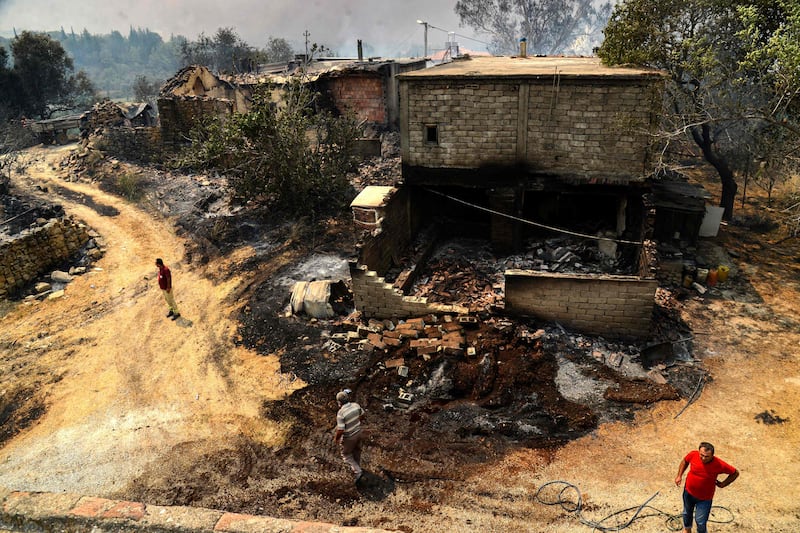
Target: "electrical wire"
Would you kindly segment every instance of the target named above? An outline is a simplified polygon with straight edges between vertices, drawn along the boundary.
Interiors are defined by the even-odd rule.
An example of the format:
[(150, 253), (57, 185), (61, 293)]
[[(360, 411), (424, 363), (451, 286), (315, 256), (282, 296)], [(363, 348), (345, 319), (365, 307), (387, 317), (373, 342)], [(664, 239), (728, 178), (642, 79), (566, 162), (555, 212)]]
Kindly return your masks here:
[[(567, 512), (574, 514), (580, 523), (597, 531), (607, 532), (620, 531), (629, 527), (637, 520), (645, 518), (660, 516), (664, 517), (667, 528), (674, 532), (683, 529), (682, 515), (669, 514), (648, 504), (658, 496), (659, 492), (655, 493), (642, 504), (617, 511), (598, 521), (589, 520), (583, 514), (583, 505), (580, 490), (576, 485), (560, 480), (554, 480), (541, 485), (533, 497), (536, 502), (549, 506), (558, 505)], [(733, 511), (723, 506), (712, 506), (712, 515), (714, 510), (727, 512), (729, 516), (725, 520), (709, 518), (708, 522), (717, 523), (731, 523), (734, 519)], [(549, 486), (561, 487), (556, 499), (545, 499), (541, 493)], [(633, 515), (625, 522), (609, 525), (603, 524), (616, 516), (634, 511)], [(575, 492), (575, 498), (570, 499), (565, 496), (570, 491)], [(645, 510), (651, 511), (645, 514)]]
[(424, 189), (427, 191), (441, 196), (451, 200), (476, 209), (487, 212), (494, 215), (500, 216), (526, 224), (549, 230), (554, 232), (566, 234), (582, 238), (594, 240), (600, 240), (618, 243), (637, 245), (641, 246), (644, 243), (640, 241), (633, 241), (621, 239), (616, 239), (580, 233), (535, 222), (497, 211), (475, 204), (460, 199), (431, 189)]

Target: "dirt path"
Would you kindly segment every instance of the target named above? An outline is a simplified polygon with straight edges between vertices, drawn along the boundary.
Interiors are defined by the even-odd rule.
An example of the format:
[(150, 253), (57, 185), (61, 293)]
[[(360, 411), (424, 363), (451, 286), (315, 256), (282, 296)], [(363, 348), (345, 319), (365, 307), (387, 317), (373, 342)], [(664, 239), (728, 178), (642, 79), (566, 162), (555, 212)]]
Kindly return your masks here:
[[(258, 411), (264, 400), (284, 397), (291, 385), (280, 376), (277, 357), (259, 356), (234, 346), (235, 325), (229, 317), (240, 278), (226, 274), (251, 253), (245, 249), (200, 271), (181, 263), (183, 244), (167, 221), (159, 220), (93, 186), (57, 180), (51, 164), (66, 152), (49, 149), (36, 151), (37, 161), (19, 181), (47, 187), (65, 208), (100, 233), (107, 243), (106, 256), (96, 264), (102, 269), (70, 282), (64, 299), (21, 306), (0, 320), (0, 390), (27, 390), (30, 402), (47, 407), (44, 415), (0, 450), (0, 486), (21, 490), (66, 491), (100, 496), (150, 493), (141, 484), (158, 482), (160, 500), (204, 502), (199, 496), (183, 494), (190, 476), (197, 477), (190, 490), (206, 485), (215, 502), (230, 501), (230, 508), (259, 509), (259, 494), (273, 494), (283, 515), (409, 531), (513, 531), (558, 532), (591, 531), (563, 508), (534, 502), (536, 490), (551, 481), (562, 480), (577, 485), (583, 497), (585, 519), (596, 520), (651, 499), (644, 515), (655, 515), (634, 522), (626, 531), (667, 531), (671, 525), (654, 508), (672, 515), (680, 511), (680, 490), (672, 483), (681, 457), (703, 439), (716, 443), (719, 455), (743, 472), (732, 487), (719, 491), (715, 503), (730, 509), (734, 523), (715, 525), (713, 531), (800, 531), (800, 510), (794, 480), (800, 479), (800, 288), (798, 266), (800, 247), (795, 238), (774, 249), (741, 228), (724, 228), (718, 243), (738, 252), (736, 282), (749, 283), (756, 298), (737, 302), (735, 293), (714, 298), (688, 297), (682, 312), (695, 333), (695, 358), (702, 359), (711, 376), (698, 400), (686, 408), (686, 400), (667, 402), (637, 412), (634, 423), (611, 423), (557, 450), (518, 449), (459, 472), (459, 481), (443, 479), (398, 482), (392, 493), (374, 501), (338, 487), (345, 477), (324, 427), (318, 429), (317, 441), (305, 443), (309, 457), (322, 457), (331, 470), (318, 474), (329, 481), (315, 501), (309, 465), (293, 478), (292, 467), (271, 456), (291, 429), (285, 424), (268, 422)], [(182, 318), (175, 324), (164, 317), (166, 309), (155, 282), (153, 260), (162, 256), (173, 271)], [(213, 463), (229, 476), (203, 480), (203, 463)], [(87, 207), (76, 195), (91, 198), (96, 206), (114, 207), (120, 214), (104, 217), (105, 209)], [(377, 452), (366, 450), (365, 461), (369, 467)], [(408, 463), (423, 463), (424, 457), (409, 457)], [(258, 460), (275, 470), (253, 466)], [(250, 452), (232, 454), (239, 445)], [(724, 510), (716, 518), (729, 519)], [(226, 279), (217, 285), (208, 279)]]
[[(258, 417), (261, 401), (286, 393), (287, 382), (279, 380), (277, 359), (258, 356), (233, 346), (234, 325), (228, 318), (232, 306), (225, 299), (236, 286), (237, 278), (216, 286), (198, 272), (181, 264), (183, 245), (168, 221), (157, 220), (129, 204), (90, 185), (66, 182), (56, 177), (53, 165), (67, 150), (44, 149), (32, 152), (34, 160), (24, 178), (26, 189), (48, 188), (47, 196), (98, 232), (106, 242), (106, 255), (95, 265), (101, 269), (77, 278), (67, 286), (64, 299), (23, 306), (2, 319), (2, 341), (17, 348), (4, 355), (4, 371), (18, 366), (3, 378), (5, 388), (13, 374), (15, 386), (27, 385), (47, 406), (47, 413), (32, 427), (0, 451), (0, 486), (37, 490), (105, 494), (125, 486), (147, 465), (181, 443), (192, 442), (195, 453), (204, 454), (224, 445), (223, 435), (239, 432), (266, 444), (281, 440), (283, 431)], [(166, 309), (155, 279), (154, 258), (161, 256), (172, 269), (182, 317), (174, 323), (165, 317)], [(115, 216), (103, 216), (109, 206), (120, 212)], [(228, 266), (210, 264), (209, 270)], [(93, 202), (79, 202), (81, 196)]]

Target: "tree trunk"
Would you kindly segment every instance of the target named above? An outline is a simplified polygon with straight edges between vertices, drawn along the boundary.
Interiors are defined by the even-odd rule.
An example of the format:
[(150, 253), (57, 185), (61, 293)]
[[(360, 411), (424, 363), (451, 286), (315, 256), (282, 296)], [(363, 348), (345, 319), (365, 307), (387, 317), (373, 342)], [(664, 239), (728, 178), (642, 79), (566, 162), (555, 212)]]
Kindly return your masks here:
[(723, 219), (728, 221), (732, 219), (735, 200), (738, 188), (733, 171), (728, 164), (714, 149), (714, 142), (711, 136), (710, 128), (708, 124), (704, 124), (699, 128), (691, 128), (691, 133), (694, 140), (701, 150), (706, 161), (714, 167), (718, 173), (722, 187), (722, 191), (720, 201), (720, 207), (724, 207)]

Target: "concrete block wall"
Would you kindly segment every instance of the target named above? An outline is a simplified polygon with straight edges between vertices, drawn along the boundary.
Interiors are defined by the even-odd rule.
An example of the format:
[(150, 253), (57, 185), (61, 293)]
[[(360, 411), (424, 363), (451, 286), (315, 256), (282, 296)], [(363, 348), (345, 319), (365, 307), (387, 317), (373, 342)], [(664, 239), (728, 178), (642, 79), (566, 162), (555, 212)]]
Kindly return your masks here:
[(652, 83), (618, 85), (576, 82), (572, 84), (530, 84), (528, 107), (526, 160), (554, 171), (608, 172), (614, 174), (623, 171), (638, 176), (644, 175), (648, 168), (651, 138), (647, 133), (656, 119), (655, 109), (661, 108), (660, 93)]
[(371, 233), (365, 234), (358, 246), (359, 250), (358, 261), (370, 270), (376, 271), (379, 275), (383, 275), (396, 261), (402, 254), (409, 243), (412, 235), (412, 230), (409, 209), (409, 192), (404, 188), (398, 188), (387, 200), (381, 210), (382, 217)]
[[(476, 79), (462, 81), (444, 80), (401, 80), (401, 95), (405, 95), (407, 128), (403, 158), (406, 165), (435, 168), (479, 168), (487, 164), (508, 165), (524, 162), (532, 168), (557, 173), (590, 176), (596, 174), (613, 181), (614, 177), (642, 180), (650, 167), (650, 136), (645, 133), (652, 130), (661, 108), (662, 81), (615, 81), (539, 78), (504, 80)], [(438, 126), (438, 144), (427, 139), (426, 128), (429, 124)]]
[(39, 276), (76, 254), (91, 238), (86, 226), (68, 217), (57, 219), (53, 219), (41, 226), (24, 231), (10, 240), (0, 244), (0, 298), (6, 298), (33, 281)]
[[(408, 131), (403, 134), (408, 135), (409, 144), (408, 153), (403, 155), (403, 163), (415, 166), (465, 168), (476, 168), (489, 163), (508, 162), (512, 163), (516, 160), (519, 84), (498, 82), (462, 83), (428, 81), (410, 86), (408, 90)], [(434, 124), (438, 129), (438, 143), (428, 143), (426, 127)]]
[(466, 313), (468, 310), (459, 306), (436, 303), (428, 303), (427, 298), (403, 295), (403, 293), (388, 283), (374, 271), (369, 270), (365, 265), (361, 265), (356, 262), (350, 262), (350, 270), (354, 300), (356, 308), (364, 317), (375, 318), (405, 318), (422, 316), (428, 314), (450, 313), (459, 314)]
[(328, 82), (328, 90), (335, 106), (341, 111), (351, 111), (358, 117), (359, 121), (364, 120), (380, 124), (387, 124), (386, 97), (382, 77), (357, 76), (351, 73), (350, 76), (334, 78)]
[(516, 270), (510, 270), (505, 272), (505, 310), (512, 314), (535, 316), (548, 321), (555, 321), (585, 333), (625, 338), (644, 338), (649, 335), (657, 285), (656, 279), (646, 279), (633, 276), (615, 276), (588, 274), (563, 274)]

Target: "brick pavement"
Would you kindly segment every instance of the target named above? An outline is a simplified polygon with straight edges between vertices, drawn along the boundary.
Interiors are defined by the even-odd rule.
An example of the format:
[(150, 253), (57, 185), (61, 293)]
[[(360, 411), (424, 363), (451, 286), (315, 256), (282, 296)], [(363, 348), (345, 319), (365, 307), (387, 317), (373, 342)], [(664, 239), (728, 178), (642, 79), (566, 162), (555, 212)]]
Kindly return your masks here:
[(83, 531), (110, 532), (192, 533), (197, 532), (240, 533), (377, 533), (385, 530), (358, 527), (347, 527), (326, 523), (302, 521), (240, 514), (202, 508), (174, 506), (170, 507), (62, 493), (50, 493), (15, 491), (0, 487), (0, 533), (31, 532), (79, 532)]

